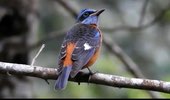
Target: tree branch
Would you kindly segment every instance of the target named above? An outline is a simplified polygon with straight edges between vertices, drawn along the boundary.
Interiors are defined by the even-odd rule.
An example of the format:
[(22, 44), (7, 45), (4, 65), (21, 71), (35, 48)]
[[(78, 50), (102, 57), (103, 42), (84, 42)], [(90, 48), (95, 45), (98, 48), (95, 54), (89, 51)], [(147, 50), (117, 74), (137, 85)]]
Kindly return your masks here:
[(139, 25), (139, 28), (141, 26), (145, 16), (145, 14), (149, 0), (145, 0), (143, 3), (143, 5), (141, 9), (141, 12), (138, 25)]
[[(158, 80), (141, 79), (137, 78), (129, 78), (120, 76), (105, 74), (101, 73), (97, 73), (90, 76), (89, 73), (83, 72), (82, 71), (78, 73), (78, 75), (74, 78), (69, 78), (69, 81), (78, 82), (90, 83), (102, 85), (116, 87), (121, 88), (125, 88), (140, 89), (147, 90), (158, 91), (159, 92), (170, 93), (170, 82), (166, 82)], [(51, 79), (56, 80), (58, 75), (57, 69), (53, 68), (48, 68), (37, 66), (32, 67), (29, 65), (18, 64), (10, 63), (0, 62), (0, 73), (2, 74), (6, 74), (7, 72), (14, 75), (21, 75), (35, 77), (45, 79)]]

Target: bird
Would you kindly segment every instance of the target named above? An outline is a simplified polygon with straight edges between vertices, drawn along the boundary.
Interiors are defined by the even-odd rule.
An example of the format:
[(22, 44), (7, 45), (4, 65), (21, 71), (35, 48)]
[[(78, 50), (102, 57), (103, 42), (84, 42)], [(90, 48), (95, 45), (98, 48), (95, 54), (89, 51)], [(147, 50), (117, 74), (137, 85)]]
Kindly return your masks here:
[(55, 89), (58, 90), (62, 90), (66, 88), (68, 81), (69, 77), (73, 78), (77, 75), (79, 71), (85, 68), (88, 68), (90, 72), (90, 70), (89, 67), (93, 65), (99, 56), (101, 50), (102, 40), (102, 33), (99, 28), (99, 16), (103, 11), (104, 13), (105, 9), (95, 10), (96, 9), (86, 8), (81, 10), (77, 17), (75, 25), (67, 32), (62, 44), (58, 59), (58, 77), (55, 83)]

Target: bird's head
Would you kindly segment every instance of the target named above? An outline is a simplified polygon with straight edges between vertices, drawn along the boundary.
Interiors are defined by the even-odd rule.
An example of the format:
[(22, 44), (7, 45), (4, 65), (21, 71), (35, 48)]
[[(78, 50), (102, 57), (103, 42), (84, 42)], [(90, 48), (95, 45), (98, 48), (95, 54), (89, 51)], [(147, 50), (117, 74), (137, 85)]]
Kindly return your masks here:
[(84, 9), (82, 10), (81, 11), (78, 16), (77, 19), (77, 23), (88, 24), (96, 24), (97, 26), (98, 20), (99, 15), (106, 9), (97, 10), (91, 9)]

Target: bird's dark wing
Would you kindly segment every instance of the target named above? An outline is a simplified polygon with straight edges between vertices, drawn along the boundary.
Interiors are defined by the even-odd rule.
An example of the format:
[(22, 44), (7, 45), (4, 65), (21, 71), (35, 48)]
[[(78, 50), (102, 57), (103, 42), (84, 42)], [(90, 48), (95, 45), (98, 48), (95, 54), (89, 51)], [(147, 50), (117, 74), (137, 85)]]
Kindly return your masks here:
[(71, 73), (71, 77), (77, 76), (76, 75), (79, 71), (80, 70), (81, 70), (83, 66), (85, 66), (92, 57), (97, 49), (99, 48), (99, 39), (97, 38), (92, 38), (90, 39), (86, 39), (88, 40), (82, 39), (81, 38), (78, 42), (77, 40), (76, 46), (72, 54), (73, 66), (72, 72)]
[(58, 66), (59, 64), (58, 69), (59, 74), (62, 70), (63, 68), (63, 63), (64, 59), (66, 56), (66, 51), (67, 45), (67, 41), (68, 40), (64, 39), (63, 44), (62, 42), (60, 53), (58, 59)]

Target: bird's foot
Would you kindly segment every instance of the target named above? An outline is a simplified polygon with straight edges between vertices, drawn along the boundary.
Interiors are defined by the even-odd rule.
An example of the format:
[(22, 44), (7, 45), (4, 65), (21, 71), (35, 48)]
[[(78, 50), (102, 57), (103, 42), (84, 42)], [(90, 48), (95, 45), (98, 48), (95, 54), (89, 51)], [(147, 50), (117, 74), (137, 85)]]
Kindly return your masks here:
[(87, 68), (89, 72), (89, 75), (92, 75), (98, 73), (98, 71), (93, 72), (89, 69), (91, 68)]
[(89, 85), (92, 75), (96, 74), (97, 72), (98, 74), (98, 71), (92, 72), (88, 67), (87, 69), (89, 70), (89, 74), (88, 85)]
[[(82, 77), (77, 77), (77, 82), (79, 86), (81, 82), (80, 78)], [(78, 74), (80, 74), (84, 72), (80, 70)]]
[(47, 84), (49, 85), (50, 84), (48, 80), (46, 79), (44, 79)]

